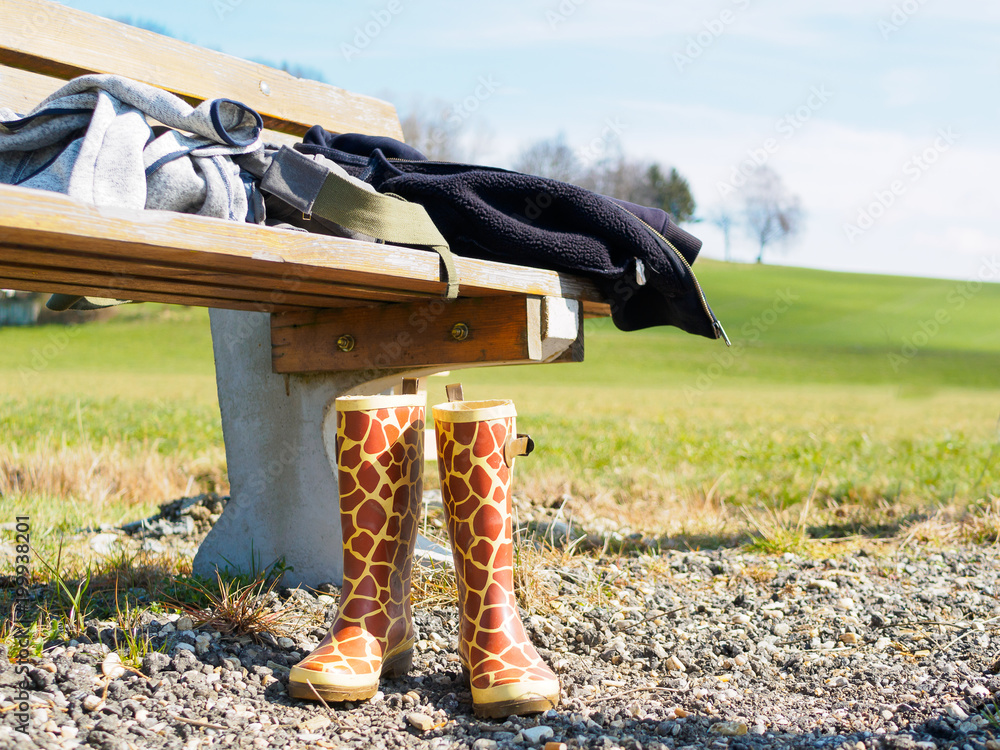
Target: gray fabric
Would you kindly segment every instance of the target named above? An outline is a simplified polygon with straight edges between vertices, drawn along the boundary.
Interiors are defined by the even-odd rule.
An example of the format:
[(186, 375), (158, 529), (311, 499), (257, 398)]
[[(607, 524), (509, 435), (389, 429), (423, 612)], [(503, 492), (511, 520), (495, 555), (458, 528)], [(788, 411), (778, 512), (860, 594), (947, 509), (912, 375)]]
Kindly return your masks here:
[[(254, 152), (262, 148), (260, 116), (239, 103), (214, 99), (193, 107), (169, 92), (115, 75), (88, 75), (70, 81), (23, 118), (6, 108), (0, 108), (0, 182), (64, 193), (91, 205), (170, 210), (241, 221), (247, 217), (247, 193), (231, 156)], [(175, 130), (158, 131), (147, 122), (151, 119)]]

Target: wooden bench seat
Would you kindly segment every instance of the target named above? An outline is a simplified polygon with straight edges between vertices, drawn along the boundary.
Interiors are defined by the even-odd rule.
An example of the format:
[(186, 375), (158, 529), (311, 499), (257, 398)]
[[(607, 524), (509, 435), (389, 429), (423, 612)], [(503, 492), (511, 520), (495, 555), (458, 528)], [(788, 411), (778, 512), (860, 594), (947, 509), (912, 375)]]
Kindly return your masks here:
[[(280, 556), (294, 568), (287, 582), (312, 584), (341, 578), (340, 541), (336, 478), (322, 434), (333, 398), (348, 393), (374, 393), (391, 387), (402, 377), (485, 364), (578, 361), (583, 357), (582, 317), (609, 313), (592, 283), (563, 273), (457, 257), (460, 298), (446, 303), (436, 253), (173, 213), (92, 207), (57, 194), (0, 184), (0, 287), (209, 307), (232, 499), (195, 559), (195, 570), (206, 574), (221, 564), (245, 570), (266, 565)], [(237, 100), (261, 113), (266, 141), (291, 145), (316, 123), (333, 132), (354, 132), (403, 138), (398, 116), (390, 104), (43, 0), (0, 0), (0, 104), (25, 114), (70, 78), (92, 73), (118, 74), (170, 91), (193, 104), (219, 97)]]

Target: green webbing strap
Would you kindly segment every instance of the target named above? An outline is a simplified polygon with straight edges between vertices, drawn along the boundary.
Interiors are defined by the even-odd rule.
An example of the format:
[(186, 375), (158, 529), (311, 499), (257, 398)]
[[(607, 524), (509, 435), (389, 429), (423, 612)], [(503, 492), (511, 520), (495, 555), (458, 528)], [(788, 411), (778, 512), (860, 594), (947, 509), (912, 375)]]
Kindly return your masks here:
[(447, 287), (446, 298), (457, 298), (459, 286), (455, 263), (447, 241), (436, 227), (423, 206), (403, 200), (397, 196), (375, 192), (371, 187), (351, 176), (334, 163), (314, 160), (284, 145), (273, 157), (262, 178), (261, 188), (299, 210), (306, 216), (314, 215), (354, 231), (394, 244), (427, 246), (440, 255)]
[(381, 239), (390, 244), (420, 245), (429, 247), (439, 254), (445, 273), (447, 285), (446, 297), (451, 300), (458, 296), (458, 280), (454, 258), (446, 241), (421, 204), (408, 202), (394, 195), (371, 192), (355, 185), (341, 176), (331, 171), (324, 182), (312, 207), (313, 214), (367, 235)]

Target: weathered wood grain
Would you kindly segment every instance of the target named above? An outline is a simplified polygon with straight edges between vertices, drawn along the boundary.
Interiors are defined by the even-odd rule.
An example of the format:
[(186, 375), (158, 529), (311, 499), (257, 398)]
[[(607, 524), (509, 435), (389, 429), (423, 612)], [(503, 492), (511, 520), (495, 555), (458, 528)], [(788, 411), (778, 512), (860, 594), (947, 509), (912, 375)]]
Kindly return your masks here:
[[(402, 131), (393, 105), (312, 80), (295, 78), (288, 73), (77, 10), (46, 0), (0, 0), (0, 63), (66, 80), (89, 73), (118, 74), (168, 90), (193, 102), (221, 97), (237, 100), (261, 113), (268, 128), (301, 136), (307, 128), (317, 123), (334, 132), (357, 132), (402, 138)], [(212, 12), (210, 3), (206, 3), (205, 12)], [(330, 5), (331, 21), (336, 13)]]

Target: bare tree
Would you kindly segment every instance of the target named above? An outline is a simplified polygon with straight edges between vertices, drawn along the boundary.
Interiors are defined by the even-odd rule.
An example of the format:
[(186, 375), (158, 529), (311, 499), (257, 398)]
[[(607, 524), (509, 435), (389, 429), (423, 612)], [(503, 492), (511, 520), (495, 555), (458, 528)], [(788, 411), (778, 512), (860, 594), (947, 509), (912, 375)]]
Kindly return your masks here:
[(422, 153), (429, 159), (437, 161), (462, 161), (466, 158), (461, 145), (463, 121), (452, 114), (448, 105), (440, 100), (432, 103), (417, 102), (412, 105), (405, 117), (400, 119), (405, 142)]
[(647, 195), (645, 188), (644, 177), (646, 170), (645, 164), (627, 158), (621, 153), (608, 157), (590, 166), (577, 181), (580, 186), (597, 193), (636, 203), (642, 203)]
[(707, 221), (721, 230), (723, 234), (724, 242), (724, 258), (727, 262), (731, 260), (731, 232), (738, 220), (738, 216), (736, 210), (729, 201), (723, 201), (712, 208), (706, 217)]
[(688, 221), (694, 214), (695, 202), (686, 179), (673, 167), (666, 175), (659, 164), (628, 158), (616, 138), (603, 143), (603, 158), (585, 167), (575, 151), (568, 145), (564, 133), (552, 138), (537, 141), (521, 151), (514, 163), (513, 170), (578, 185), (593, 192), (638, 204), (663, 209), (677, 222)]
[(755, 262), (762, 263), (765, 248), (773, 243), (789, 240), (800, 231), (802, 223), (802, 211), (799, 198), (788, 191), (780, 177), (774, 170), (765, 165), (754, 171), (743, 190), (744, 204), (744, 217), (748, 234), (757, 242), (759, 251)]
[(517, 157), (513, 166), (514, 171), (570, 183), (576, 183), (581, 177), (581, 167), (575, 153), (566, 141), (565, 134), (561, 133), (556, 137), (537, 141), (522, 150)]

